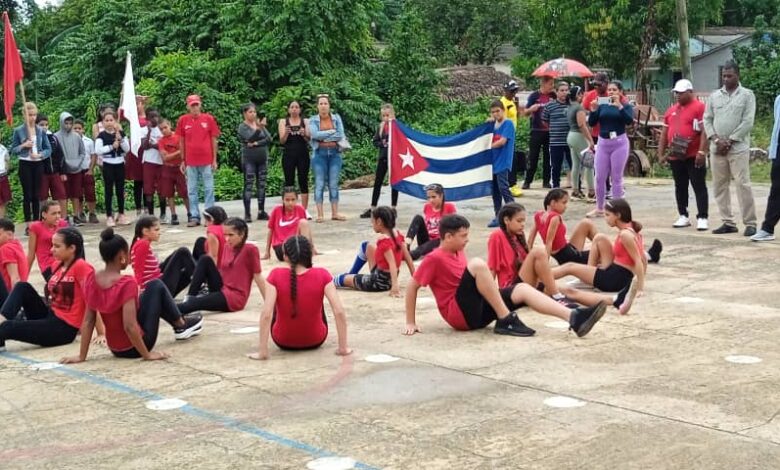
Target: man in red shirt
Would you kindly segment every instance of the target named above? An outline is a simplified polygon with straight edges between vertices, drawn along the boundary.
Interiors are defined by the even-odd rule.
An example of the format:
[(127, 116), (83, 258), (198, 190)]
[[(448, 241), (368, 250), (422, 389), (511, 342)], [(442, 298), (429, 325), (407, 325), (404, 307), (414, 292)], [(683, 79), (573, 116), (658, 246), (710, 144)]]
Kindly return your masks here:
[(188, 227), (200, 225), (198, 186), (199, 181), (202, 180), (204, 188), (205, 198), (204, 204), (206, 208), (214, 206), (214, 191), (213, 172), (217, 170), (218, 138), (220, 134), (220, 130), (213, 116), (201, 111), (201, 98), (197, 95), (189, 95), (186, 101), (189, 113), (181, 116), (178, 120), (175, 133), (181, 137), (181, 150), (186, 168), (187, 188), (190, 204)]
[(669, 161), (675, 183), (675, 191), (679, 217), (672, 227), (679, 228), (691, 226), (688, 211), (688, 183), (693, 187), (697, 205), (697, 230), (704, 231), (708, 229), (708, 192), (706, 184), (706, 162), (704, 152), (699, 152), (699, 144), (703, 127), (703, 117), (706, 106), (694, 96), (692, 83), (686, 79), (677, 81), (673, 90), (677, 103), (667, 110), (664, 116), (664, 130), (661, 134), (658, 148), (659, 162)]

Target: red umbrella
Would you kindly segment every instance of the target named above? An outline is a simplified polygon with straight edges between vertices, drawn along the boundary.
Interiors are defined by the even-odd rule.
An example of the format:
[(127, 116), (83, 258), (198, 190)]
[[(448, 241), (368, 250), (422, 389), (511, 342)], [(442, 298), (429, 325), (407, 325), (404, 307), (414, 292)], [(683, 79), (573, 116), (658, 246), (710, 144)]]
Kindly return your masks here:
[(537, 68), (532, 75), (536, 77), (550, 77), (554, 78), (567, 77), (571, 77), (584, 78), (591, 77), (595, 74), (581, 63), (575, 60), (559, 58), (548, 61)]

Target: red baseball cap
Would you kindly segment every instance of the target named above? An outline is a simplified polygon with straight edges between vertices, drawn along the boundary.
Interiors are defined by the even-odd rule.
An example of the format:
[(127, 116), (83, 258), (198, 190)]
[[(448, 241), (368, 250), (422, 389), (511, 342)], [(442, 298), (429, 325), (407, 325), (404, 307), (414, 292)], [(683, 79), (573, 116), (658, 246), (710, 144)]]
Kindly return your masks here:
[(186, 102), (187, 106), (198, 105), (202, 104), (201, 103), (201, 99), (199, 95), (196, 95), (192, 94), (194, 95), (189, 95), (186, 100)]

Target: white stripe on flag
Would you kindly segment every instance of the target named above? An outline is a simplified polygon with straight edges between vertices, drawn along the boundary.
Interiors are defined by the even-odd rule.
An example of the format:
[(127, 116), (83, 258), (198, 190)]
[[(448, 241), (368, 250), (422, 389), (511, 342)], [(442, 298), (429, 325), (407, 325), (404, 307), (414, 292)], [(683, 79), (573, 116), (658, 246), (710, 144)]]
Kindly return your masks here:
[(424, 185), (435, 183), (441, 184), (445, 188), (451, 188), (460, 187), (492, 180), (493, 175), (492, 170), (492, 165), (485, 165), (480, 167), (452, 174), (435, 173), (424, 171), (403, 179), (406, 181), (417, 184)]
[(447, 147), (440, 147), (428, 146), (409, 139), (409, 141), (422, 156), (426, 158), (438, 160), (455, 160), (469, 157), (475, 154), (489, 150), (492, 143), (493, 134), (486, 134), (467, 143), (455, 146)]

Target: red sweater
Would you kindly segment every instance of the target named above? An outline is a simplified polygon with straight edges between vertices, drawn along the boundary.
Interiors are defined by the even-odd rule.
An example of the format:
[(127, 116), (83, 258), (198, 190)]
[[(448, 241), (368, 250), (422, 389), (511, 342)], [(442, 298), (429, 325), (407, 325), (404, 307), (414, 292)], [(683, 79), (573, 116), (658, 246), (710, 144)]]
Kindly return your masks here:
[(143, 289), (149, 281), (160, 278), (162, 273), (161, 272), (158, 260), (151, 248), (150, 241), (143, 239), (139, 239), (132, 245), (130, 256), (136, 282)]

